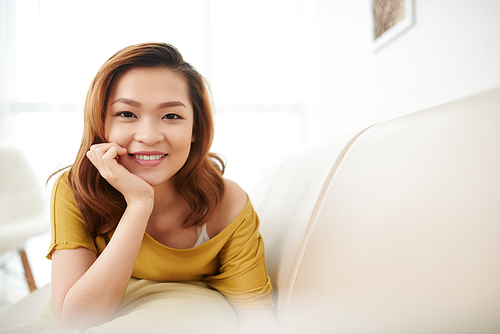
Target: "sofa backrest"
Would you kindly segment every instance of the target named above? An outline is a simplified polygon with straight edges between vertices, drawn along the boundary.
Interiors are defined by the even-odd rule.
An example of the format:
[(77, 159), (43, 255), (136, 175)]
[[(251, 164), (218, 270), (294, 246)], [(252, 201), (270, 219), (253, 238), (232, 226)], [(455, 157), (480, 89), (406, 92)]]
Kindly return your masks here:
[(305, 248), (297, 273), (286, 316), (287, 324), (296, 331), (339, 333), (351, 332), (362, 333), (441, 333), (500, 332), (500, 88), (465, 99), (411, 114), (373, 126), (356, 139), (343, 158), (330, 183), (310, 234), (304, 242)]
[(334, 138), (318, 147), (312, 148), (274, 164), (265, 170), (260, 176), (254, 187), (248, 191), (251, 199), (260, 219), (260, 231), (264, 238), (266, 249), (266, 263), (269, 275), (273, 283), (274, 295), (278, 318), (286, 313), (302, 252), (302, 242), (311, 229), (329, 183), (339, 163), (352, 143), (364, 130)]

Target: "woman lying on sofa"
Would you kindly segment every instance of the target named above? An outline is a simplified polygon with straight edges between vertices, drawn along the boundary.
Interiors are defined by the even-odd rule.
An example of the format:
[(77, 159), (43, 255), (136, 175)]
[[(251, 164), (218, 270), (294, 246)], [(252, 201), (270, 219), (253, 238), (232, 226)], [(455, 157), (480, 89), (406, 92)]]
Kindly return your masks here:
[[(170, 44), (148, 43), (128, 47), (115, 54), (100, 69), (90, 87), (85, 103), (83, 140), (74, 164), (58, 178), (53, 189), (51, 202), (52, 218), (52, 238), (48, 256), (52, 261), (52, 307), (57, 324), (63, 328), (83, 330), (107, 324), (125, 313), (124, 299), (132, 281), (192, 283), (192, 287), (202, 286), (223, 295), (236, 311), (240, 324), (274, 322), (271, 284), (265, 266), (263, 241), (258, 230), (259, 222), (248, 196), (236, 183), (223, 178), (224, 164), (218, 156), (209, 152), (213, 135), (212, 111), (207, 87), (201, 75)], [(190, 312), (189, 307), (180, 312)]]

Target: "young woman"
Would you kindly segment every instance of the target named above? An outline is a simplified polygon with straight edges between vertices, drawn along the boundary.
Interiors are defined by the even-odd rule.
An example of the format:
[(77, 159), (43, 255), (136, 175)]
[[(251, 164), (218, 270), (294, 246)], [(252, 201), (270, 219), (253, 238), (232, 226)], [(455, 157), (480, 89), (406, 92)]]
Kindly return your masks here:
[(176, 49), (168, 44), (148, 43), (128, 47), (113, 55), (100, 69), (89, 90), (85, 105), (84, 132), (81, 146), (74, 164), (57, 179), (52, 194), (52, 240), (48, 256), (52, 261), (52, 295), (54, 315), (61, 326), (82, 329), (109, 321), (122, 300), (131, 277), (159, 281), (203, 281), (224, 295), (234, 307), (242, 323), (255, 317), (272, 320), (272, 287), (265, 268), (263, 242), (258, 230), (258, 218), (246, 194), (237, 184), (222, 177), (224, 165), (221, 159), (209, 152), (213, 134), (212, 112), (207, 88), (201, 75), (185, 61)]

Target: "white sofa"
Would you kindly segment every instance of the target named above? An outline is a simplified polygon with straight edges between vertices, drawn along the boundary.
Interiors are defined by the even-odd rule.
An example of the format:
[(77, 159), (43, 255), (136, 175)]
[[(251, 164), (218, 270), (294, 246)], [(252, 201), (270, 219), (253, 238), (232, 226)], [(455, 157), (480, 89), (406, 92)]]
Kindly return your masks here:
[[(481, 333), (500, 332), (500, 88), (481, 94), (377, 124), (358, 132), (333, 139), (318, 147), (307, 150), (270, 167), (249, 193), (261, 219), (261, 229), (266, 245), (266, 261), (275, 289), (276, 312), (284, 333)], [(0, 315), (0, 330), (12, 324), (34, 319), (48, 288), (36, 292)]]

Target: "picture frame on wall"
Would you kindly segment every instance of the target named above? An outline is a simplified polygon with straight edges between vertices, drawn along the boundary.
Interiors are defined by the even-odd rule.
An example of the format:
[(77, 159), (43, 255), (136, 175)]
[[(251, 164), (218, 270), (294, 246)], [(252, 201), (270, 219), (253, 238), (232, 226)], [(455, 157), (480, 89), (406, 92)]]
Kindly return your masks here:
[(374, 51), (377, 51), (401, 34), (414, 24), (414, 0), (372, 0), (373, 36), (373, 47)]

